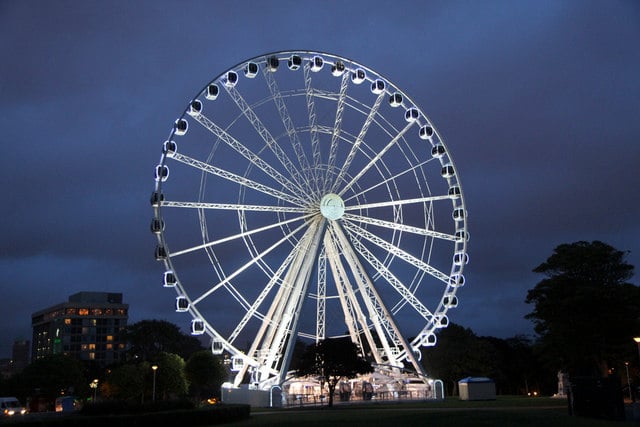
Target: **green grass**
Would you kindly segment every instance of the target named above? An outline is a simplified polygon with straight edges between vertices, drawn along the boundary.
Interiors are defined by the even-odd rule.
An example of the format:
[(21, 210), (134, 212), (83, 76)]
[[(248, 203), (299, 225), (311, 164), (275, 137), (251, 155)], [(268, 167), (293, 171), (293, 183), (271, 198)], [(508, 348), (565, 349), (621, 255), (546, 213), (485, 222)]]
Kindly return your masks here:
[(450, 427), (480, 426), (501, 427), (517, 426), (522, 427), (593, 427), (639, 425), (634, 423), (578, 417), (568, 415), (567, 403), (564, 399), (541, 398), (501, 397), (494, 401), (461, 401), (456, 398), (448, 399), (442, 402), (365, 403), (343, 404), (337, 405), (333, 408), (289, 408), (265, 410), (253, 407), (251, 419), (227, 424), (234, 427), (255, 426), (301, 426), (308, 427), (325, 426), (378, 427), (428, 426), (433, 427), (445, 426)]

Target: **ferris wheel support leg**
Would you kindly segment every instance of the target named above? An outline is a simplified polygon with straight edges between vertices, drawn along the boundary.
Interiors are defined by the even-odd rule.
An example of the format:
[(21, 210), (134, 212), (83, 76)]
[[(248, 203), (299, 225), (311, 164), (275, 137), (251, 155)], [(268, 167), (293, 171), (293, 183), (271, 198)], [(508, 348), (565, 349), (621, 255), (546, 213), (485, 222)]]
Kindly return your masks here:
[(326, 267), (327, 257), (325, 248), (321, 248), (321, 251), (318, 257), (317, 299), (316, 306), (316, 338), (315, 342), (316, 344), (320, 341), (325, 339), (326, 325)]
[[(392, 351), (388, 338), (390, 337), (396, 346), (398, 339), (392, 335), (394, 330), (389, 327), (390, 319), (385, 322), (382, 321), (381, 312), (384, 308), (377, 294), (373, 292), (373, 284), (368, 286), (365, 284), (368, 280), (361, 265), (358, 260), (352, 247), (349, 243), (337, 224), (331, 228), (332, 234), (339, 243), (343, 253), (355, 279), (359, 291), (363, 297), (365, 305), (384, 351), (384, 355), (390, 365), (395, 366), (399, 364), (395, 356), (396, 352)], [(387, 328), (383, 328), (383, 323), (386, 323)], [(374, 343), (372, 350), (377, 349)]]
[[(289, 296), (290, 288), (285, 286), (280, 286), (272, 302), (266, 315), (265, 315), (259, 330), (256, 334), (248, 353), (250, 357), (258, 359), (258, 350), (263, 342), (270, 342), (273, 336), (273, 331), (276, 325), (273, 319), (281, 319), (282, 313), (284, 309), (284, 305)], [(270, 281), (270, 285), (274, 284), (278, 281), (285, 270), (290, 271), (293, 260), (299, 252), (303, 246), (300, 240), (290, 255), (283, 263), (274, 277)], [(234, 381), (234, 386), (237, 387), (240, 385), (249, 369), (249, 365), (245, 365), (237, 374)], [(283, 283), (287, 283), (286, 277), (281, 279)]]
[[(332, 223), (332, 231), (339, 239), (354, 275), (361, 278), (358, 282), (361, 293), (368, 296), (366, 300), (370, 315), (379, 334), (384, 348), (387, 353), (389, 362), (393, 365), (399, 365), (399, 361), (391, 350), (385, 335), (383, 329), (387, 331), (396, 346), (400, 345), (404, 350), (407, 359), (409, 360), (416, 371), (423, 378), (427, 378), (424, 369), (415, 356), (412, 348), (395, 323), (391, 314), (384, 304), (377, 292), (370, 277), (366, 273), (353, 248), (348, 242), (347, 237), (337, 223)], [(382, 324), (385, 324), (385, 328), (381, 328)]]
[(326, 233), (324, 239), (324, 244), (327, 251), (331, 269), (340, 299), (346, 323), (352, 342), (356, 343), (364, 355), (364, 347), (358, 329), (362, 330), (371, 349), (376, 363), (381, 364), (383, 361), (380, 354), (374, 350), (376, 345), (370, 330), (367, 324), (366, 318), (361, 308), (353, 291), (353, 287), (349, 282), (345, 269), (339, 258), (339, 252), (330, 234)]
[(286, 341), (287, 346), (282, 359), (277, 384), (281, 385), (284, 383), (295, 345), (296, 337), (298, 333), (298, 323), (302, 307), (303, 297), (307, 291), (315, 260), (319, 252), (320, 243), (325, 226), (326, 220), (316, 221), (314, 233), (308, 249), (300, 254), (302, 258), (302, 265), (297, 275), (296, 287), (298, 290), (297, 296), (291, 305), (293, 317), (288, 329), (289, 337), (283, 336), (281, 347)]
[[(315, 259), (319, 250), (319, 245), (323, 230), (323, 220), (315, 220), (301, 241), (305, 243), (299, 246), (296, 255), (285, 276), (280, 290), (263, 322), (263, 327), (253, 343), (249, 356), (257, 358), (259, 365), (253, 368), (252, 379), (255, 387), (262, 390), (267, 389), (276, 384), (282, 384), (286, 376), (294, 346), (303, 298), (307, 290)], [(236, 375), (235, 384), (238, 387), (246, 373), (246, 369)]]

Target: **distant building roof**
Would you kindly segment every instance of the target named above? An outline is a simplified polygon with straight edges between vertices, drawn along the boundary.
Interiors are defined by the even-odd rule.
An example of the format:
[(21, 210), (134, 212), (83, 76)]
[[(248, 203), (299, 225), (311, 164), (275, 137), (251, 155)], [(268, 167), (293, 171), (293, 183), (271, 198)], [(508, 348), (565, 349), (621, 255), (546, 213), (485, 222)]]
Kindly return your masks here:
[(467, 377), (458, 381), (460, 383), (493, 383), (494, 381), (493, 379), (486, 377)]
[(73, 302), (80, 303), (84, 302), (87, 303), (107, 303), (122, 304), (122, 293), (95, 292), (93, 291), (83, 291), (69, 296), (69, 302)]

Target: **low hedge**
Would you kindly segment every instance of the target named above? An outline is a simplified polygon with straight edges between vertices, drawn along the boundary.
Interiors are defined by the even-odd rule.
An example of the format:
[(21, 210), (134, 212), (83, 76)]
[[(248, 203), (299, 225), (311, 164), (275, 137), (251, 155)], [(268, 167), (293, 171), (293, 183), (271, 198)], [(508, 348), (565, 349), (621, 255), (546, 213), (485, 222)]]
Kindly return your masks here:
[(204, 408), (190, 409), (166, 410), (151, 412), (126, 411), (121, 407), (122, 413), (98, 414), (90, 415), (81, 413), (69, 414), (44, 414), (40, 416), (34, 414), (12, 419), (6, 424), (33, 427), (155, 427), (167, 425), (178, 425), (184, 427), (214, 425), (250, 418), (250, 406), (237, 404), (220, 404)]
[(175, 399), (173, 400), (152, 401), (143, 403), (136, 403), (131, 401), (115, 400), (106, 400), (93, 403), (88, 403), (83, 406), (79, 412), (81, 415), (105, 415), (128, 414), (133, 414), (166, 411), (170, 411), (195, 409), (195, 405), (192, 400), (184, 399)]

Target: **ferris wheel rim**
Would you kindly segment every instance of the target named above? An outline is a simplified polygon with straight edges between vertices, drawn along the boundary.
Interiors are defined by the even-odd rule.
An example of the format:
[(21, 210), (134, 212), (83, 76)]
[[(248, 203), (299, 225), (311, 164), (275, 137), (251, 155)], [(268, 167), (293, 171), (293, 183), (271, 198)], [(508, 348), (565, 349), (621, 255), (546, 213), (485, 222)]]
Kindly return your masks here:
[[(362, 220), (363, 216), (358, 214), (364, 210), (365, 215), (370, 209), (375, 209), (383, 206), (382, 202), (359, 205), (349, 205), (346, 201), (351, 200), (343, 197), (344, 192), (348, 191), (358, 180), (358, 176), (362, 171), (357, 174), (351, 174), (349, 179), (348, 188), (342, 190), (342, 194), (338, 192), (334, 193), (334, 188), (325, 189), (326, 193), (321, 198), (318, 202), (325, 200), (328, 195), (333, 195), (336, 197), (331, 196), (331, 200), (339, 200), (338, 207), (332, 212), (323, 212), (321, 202), (316, 211), (305, 210), (304, 205), (309, 201), (302, 196), (297, 198), (291, 197), (287, 199), (290, 205), (294, 205), (298, 202), (298, 206), (282, 206), (280, 214), (285, 218), (287, 209), (292, 213), (299, 213), (302, 215), (299, 217), (286, 219), (276, 226), (287, 227), (299, 220), (305, 220), (314, 216), (323, 216), (328, 222), (328, 227), (333, 227), (333, 232), (337, 235), (341, 232), (340, 228), (336, 228), (332, 222), (339, 220), (352, 218), (366, 225), (366, 221)], [(457, 249), (453, 255), (455, 259), (456, 253), (464, 253), (466, 258), (467, 248), (467, 241), (468, 235), (466, 221), (466, 207), (458, 174), (451, 157), (441, 136), (431, 121), (417, 105), (414, 101), (389, 80), (384, 77), (384, 81), (391, 87), (395, 89), (394, 93), (401, 93), (406, 103), (411, 106), (407, 111), (411, 108), (417, 109), (421, 119), (429, 125), (432, 129), (433, 135), (445, 149), (446, 155), (446, 165), (442, 159), (436, 160), (441, 162), (443, 168), (447, 168), (452, 171), (451, 176), (443, 177), (449, 182), (453, 182), (457, 187), (457, 193), (455, 196), (458, 201), (453, 204), (461, 211), (462, 218), (458, 220), (461, 224), (455, 228), (463, 233), (459, 236), (452, 236), (448, 237), (455, 241)], [(203, 332), (209, 334), (214, 342), (222, 342), (224, 349), (232, 353), (236, 357), (243, 359), (245, 363), (253, 365), (258, 363), (254, 357), (247, 355), (232, 343), (228, 341), (224, 334), (218, 332), (215, 327), (208, 323), (205, 316), (198, 310), (197, 303), (207, 297), (201, 296), (195, 299), (191, 299), (188, 295), (187, 289), (184, 288), (180, 280), (176, 280), (175, 288), (178, 296), (186, 298), (189, 306), (187, 310), (195, 321), (202, 321)], [(217, 76), (201, 89), (198, 94), (191, 99), (196, 101), (207, 89), (210, 85), (220, 81), (231, 71), (238, 71), (247, 64), (253, 62), (264, 61), (271, 57), (276, 56), (280, 58), (290, 55), (305, 55), (314, 57), (319, 56), (325, 58), (329, 57), (336, 61), (342, 60), (351, 65), (349, 70), (352, 70), (354, 66), (364, 70), (368, 74), (367, 78), (373, 75), (379, 78), (383, 78), (380, 74), (352, 60), (332, 54), (320, 52), (308, 51), (280, 51), (254, 57), (239, 63)], [(432, 320), (426, 324), (411, 344), (411, 347), (425, 343), (423, 341), (428, 339), (436, 328), (443, 326), (439, 322), (446, 318), (446, 313), (449, 308), (443, 298), (435, 310), (430, 310), (431, 314)], [(459, 285), (457, 277), (461, 277), (465, 262), (457, 264), (453, 262), (450, 272), (441, 272), (441, 274), (436, 274), (427, 268), (428, 265), (423, 267), (427, 270), (419, 274), (434, 274), (439, 279), (447, 283), (451, 288), (448, 295), (454, 298)], [(366, 240), (384, 248), (384, 242), (377, 241), (375, 234), (367, 231), (367, 225), (362, 227), (351, 224), (341, 231), (350, 236), (356, 242), (360, 242)], [(169, 249), (168, 243), (165, 239), (164, 229), (157, 234), (158, 238), (158, 246), (164, 248), (166, 253), (163, 260), (165, 264), (165, 272), (171, 272), (176, 274), (173, 266), (172, 257), (182, 254), (178, 252), (172, 253)], [(241, 189), (241, 193), (251, 186), (252, 190), (260, 188), (258, 183), (249, 183), (251, 172), (255, 168), (267, 168), (267, 165), (258, 165), (251, 163), (247, 167), (247, 171), (244, 176), (235, 176), (229, 179), (235, 179), (239, 184)], [(175, 160), (181, 156), (177, 153), (163, 152), (160, 162), (156, 170), (156, 181), (154, 190), (154, 194), (162, 194), (163, 182), (162, 177), (158, 178), (158, 168), (164, 167), (169, 159)], [(252, 206), (248, 203), (241, 203), (245, 199), (240, 195), (237, 206), (243, 206), (238, 211), (240, 225), (247, 231), (246, 226), (242, 217), (245, 213), (258, 208), (257, 206)], [(254, 262), (260, 264), (262, 256), (256, 248), (254, 254), (246, 241), (254, 242), (251, 234), (246, 234), (241, 237), (245, 242), (249, 250), (250, 256)], [(369, 147), (367, 151), (371, 157), (370, 168), (377, 168), (381, 166), (374, 164), (384, 155)], [(279, 179), (281, 185), (290, 189), (296, 187), (298, 177), (292, 176), (292, 181), (287, 177)], [(162, 207), (168, 207), (172, 205), (161, 203), (154, 207), (154, 220), (159, 219), (162, 221)], [(220, 206), (205, 206), (202, 204), (197, 208), (201, 213), (205, 209), (217, 209), (222, 210), (227, 208)], [(174, 126), (167, 141), (173, 141), (179, 131), (178, 127)], [(411, 303), (410, 301), (413, 290), (405, 290), (404, 304)], [(190, 118), (188, 106), (176, 122)], [(416, 125), (412, 122), (408, 122), (406, 126), (406, 130), (400, 130), (399, 137), (403, 137), (405, 132)], [(436, 199), (428, 196), (414, 203), (429, 203)], [(412, 228), (398, 227), (400, 236), (404, 232), (416, 232)], [(280, 196), (287, 193), (276, 189), (272, 194)], [(229, 281), (228, 278), (221, 281), (225, 283), (222, 286), (219, 282), (216, 286), (221, 287)], [(368, 225), (369, 226), (383, 226), (381, 222), (375, 223)], [(303, 189), (310, 190), (310, 186), (305, 188), (300, 187), (299, 190), (304, 193)], [(438, 232), (432, 230), (434, 240)], [(391, 255), (391, 259), (401, 254), (399, 253)], [(411, 203), (406, 200), (399, 200), (405, 204)], [(265, 274), (273, 274), (274, 270), (270, 270)], [(182, 161), (190, 161), (195, 164), (192, 160), (187, 160), (185, 156)], [(360, 142), (366, 148), (367, 142)], [(207, 167), (203, 164), (198, 164), (199, 167)], [(384, 173), (380, 173), (380, 177), (385, 177)], [(383, 267), (387, 261), (385, 260), (381, 264)], [(402, 213), (402, 207), (400, 207), (398, 212)], [(193, 208), (185, 205), (185, 209)], [(380, 276), (384, 276), (385, 274), (378, 272)], [(305, 211), (305, 217), (300, 213)], [(392, 246), (387, 246), (389, 252)], [(351, 194), (352, 198), (358, 196)], [(393, 145), (391, 140), (388, 145)], [(361, 191), (366, 194), (366, 189)], [(399, 192), (395, 193), (399, 198)], [(437, 238), (445, 238), (438, 235)], [(364, 253), (358, 252), (359, 256)], [(162, 168), (160, 174), (164, 173)], [(446, 198), (445, 194), (440, 196)], [(259, 316), (264, 314), (253, 314)], [(258, 233), (255, 230), (251, 233)], [(254, 243), (250, 244), (255, 248)], [(386, 280), (393, 280), (388, 277)], [(206, 228), (206, 223), (202, 227)], [(294, 232), (290, 234), (294, 237)], [(284, 239), (288, 239), (285, 234)], [(216, 171), (217, 174), (222, 171)], [(349, 211), (355, 211), (355, 214)], [(254, 160), (259, 163), (258, 159)], [(225, 273), (221, 274), (226, 277)], [(422, 282), (419, 280), (418, 285)], [(390, 265), (391, 261), (387, 263)]]

